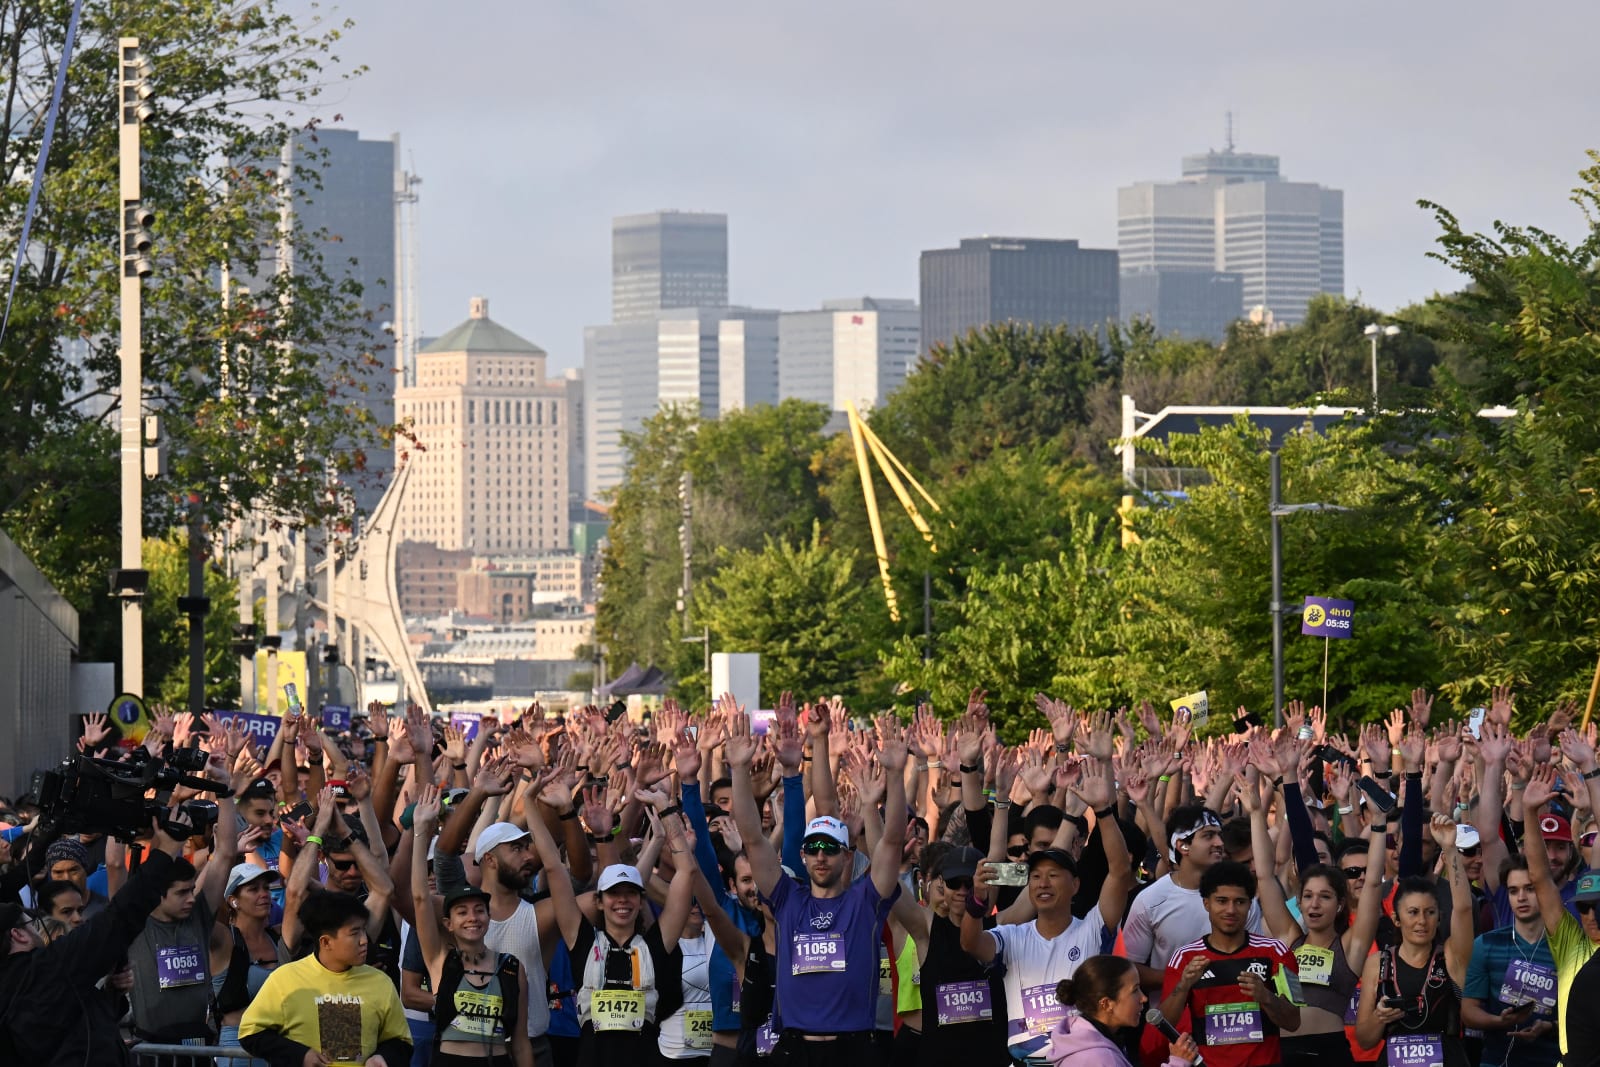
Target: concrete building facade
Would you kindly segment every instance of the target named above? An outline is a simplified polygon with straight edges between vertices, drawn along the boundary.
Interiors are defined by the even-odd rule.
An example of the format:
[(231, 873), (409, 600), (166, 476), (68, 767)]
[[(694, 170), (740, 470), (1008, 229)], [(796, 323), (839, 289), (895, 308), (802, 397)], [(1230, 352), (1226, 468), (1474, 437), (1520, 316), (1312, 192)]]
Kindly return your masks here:
[(1013, 322), (1038, 326), (1068, 325), (1089, 330), (1102, 329), (1119, 318), (1118, 259), (1117, 251), (1080, 248), (1078, 241), (1007, 237), (963, 238), (958, 248), (923, 251), (920, 262), (921, 348), (924, 352), (989, 324)]
[(1159, 335), (1220, 342), (1225, 339), (1229, 325), (1240, 318), (1243, 304), (1243, 278), (1242, 274), (1199, 269), (1159, 268), (1121, 274), (1120, 299), (1123, 322), (1147, 316)]
[(1181, 180), (1174, 182), (1141, 182), (1118, 190), (1118, 239), (1123, 273), (1174, 270), (1238, 273), (1243, 281), (1241, 311), (1264, 306), (1277, 322), (1290, 325), (1303, 321), (1310, 298), (1323, 293), (1344, 294), (1344, 237), (1342, 192), (1309, 182), (1292, 182), (1282, 177), (1277, 156), (1237, 152), (1231, 147), (1183, 158)]
[(657, 311), (674, 308), (727, 306), (728, 300), (728, 247), (726, 214), (659, 211), (614, 218), (612, 230), (612, 321), (618, 323), (652, 318)]
[(735, 309), (719, 323), (718, 342), (719, 414), (766, 404), (776, 404), (780, 396), (779, 339), (779, 312), (769, 310)]
[(448, 550), (466, 549), (481, 554), (552, 551), (566, 548), (569, 524), (566, 383), (545, 378), (546, 352), (489, 319), (487, 299), (473, 298), (468, 319), (417, 354), (417, 385), (402, 387), (396, 396), (400, 419), (409, 422), (420, 446), (412, 451), (413, 472), (402, 511), (403, 536)]
[(920, 350), (922, 312), (914, 300), (862, 297), (825, 301), (820, 310), (783, 313), (779, 319), (779, 392), (782, 398), (795, 398), (825, 405), (835, 412), (842, 412), (852, 402), (864, 410), (876, 406), (903, 383)]

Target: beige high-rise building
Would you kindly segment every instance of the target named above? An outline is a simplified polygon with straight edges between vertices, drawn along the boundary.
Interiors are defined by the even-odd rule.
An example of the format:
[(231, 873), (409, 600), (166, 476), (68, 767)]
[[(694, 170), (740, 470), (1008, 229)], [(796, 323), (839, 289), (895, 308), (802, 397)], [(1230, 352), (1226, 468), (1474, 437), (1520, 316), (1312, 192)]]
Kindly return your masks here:
[(417, 353), (416, 384), (396, 391), (397, 415), (403, 424), (409, 419), (419, 446), (410, 451), (411, 476), (402, 512), (402, 537), (448, 550), (470, 549), (477, 554), (535, 553), (568, 549), (568, 403), (565, 383), (546, 379), (546, 352), (488, 318), (488, 300), (476, 296), (470, 303), (470, 318)]

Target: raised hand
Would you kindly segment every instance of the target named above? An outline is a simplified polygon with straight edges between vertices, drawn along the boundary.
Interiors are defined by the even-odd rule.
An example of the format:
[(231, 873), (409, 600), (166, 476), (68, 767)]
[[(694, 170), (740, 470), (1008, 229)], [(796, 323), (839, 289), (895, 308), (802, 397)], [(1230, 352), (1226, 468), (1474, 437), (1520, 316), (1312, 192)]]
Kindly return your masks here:
[(370, 776), (366, 769), (359, 763), (350, 763), (345, 775), (346, 787), (350, 798), (358, 802), (365, 801), (371, 796), (372, 786)]
[(466, 756), (466, 746), (465, 737), (462, 731), (454, 725), (446, 724), (443, 729), (444, 743), (443, 754), (452, 765), (465, 762)]
[(892, 715), (878, 716), (876, 723), (880, 749), (878, 759), (887, 773), (900, 773), (904, 771), (909, 754), (901, 725), (896, 717)]
[(473, 784), (475, 789), (490, 797), (505, 796), (511, 791), (514, 774), (505, 756), (487, 759), (481, 764)]
[(1130, 801), (1136, 806), (1143, 805), (1150, 797), (1150, 781), (1141, 770), (1135, 770), (1123, 777), (1123, 787)]
[(1390, 766), (1392, 747), (1383, 729), (1376, 724), (1368, 723), (1361, 726), (1360, 733), (1360, 743), (1375, 771), (1387, 771)]
[(1504, 765), (1513, 743), (1507, 728), (1498, 722), (1492, 722), (1486, 717), (1480, 728), (1480, 736), (1478, 744), (1478, 750), (1486, 765), (1498, 767)]
[(1024, 752), (1022, 765), (1019, 774), (1022, 783), (1032, 799), (1042, 802), (1047, 799), (1052, 777), (1051, 767), (1045, 762), (1043, 754), (1036, 748), (1026, 748)]
[(168, 742), (173, 739), (176, 727), (175, 719), (170, 710), (158, 705), (154, 718), (154, 722), (150, 731)]
[(1555, 768), (1547, 763), (1535, 767), (1530, 771), (1523, 795), (1524, 809), (1529, 812), (1535, 812), (1559, 794), (1559, 782)]
[(174, 716), (173, 741), (175, 747), (180, 748), (186, 747), (189, 739), (194, 730), (195, 718), (192, 713), (185, 711)]
[(1579, 705), (1575, 700), (1566, 699), (1558, 702), (1548, 721), (1549, 729), (1553, 735), (1559, 735), (1571, 726), (1577, 716)]
[(1434, 702), (1434, 698), (1428, 694), (1425, 688), (1419, 687), (1412, 691), (1411, 698), (1411, 719), (1425, 730), (1430, 722)]
[(391, 731), (388, 752), (390, 759), (398, 765), (409, 765), (415, 763), (416, 757), (411, 735), (404, 719), (396, 719), (391, 722)]
[(1457, 833), (1457, 828), (1454, 819), (1443, 813), (1434, 813), (1429, 828), (1430, 833), (1444, 855), (1448, 856), (1453, 854)]
[(1087, 753), (1094, 758), (1100, 760), (1109, 760), (1113, 754), (1112, 723), (1110, 713), (1102, 709), (1091, 714), (1089, 718), (1089, 737), (1087, 747)]
[(840, 697), (835, 696), (828, 699), (827, 703), (829, 728), (832, 733), (841, 735), (849, 731), (849, 711)]
[(1136, 709), (1139, 721), (1146, 731), (1148, 737), (1157, 738), (1161, 736), (1162, 730), (1159, 716), (1152, 702), (1147, 699), (1141, 699)]
[(968, 714), (973, 716), (987, 727), (990, 717), (990, 710), (986, 703), (987, 691), (980, 687), (975, 687), (970, 690), (966, 710)]
[(1058, 756), (1053, 773), (1053, 781), (1055, 788), (1072, 790), (1080, 781), (1085, 772), (1085, 767), (1090, 761), (1068, 756)]
[(1398, 747), (1405, 769), (1412, 772), (1420, 770), (1423, 765), (1427, 741), (1425, 736), (1420, 729), (1413, 728), (1405, 733), (1400, 740)]
[(1580, 772), (1586, 773), (1594, 770), (1596, 759), (1595, 747), (1589, 739), (1569, 727), (1560, 732), (1559, 741), (1563, 757), (1570, 761)]
[(702, 765), (702, 758), (694, 737), (690, 734), (688, 725), (680, 725), (671, 737), (672, 749), (675, 767), (681, 782), (688, 783), (696, 780)]
[(615, 824), (615, 815), (607, 797), (607, 788), (597, 783), (590, 783), (582, 788), (582, 805), (580, 816), (589, 833), (599, 837), (609, 836)]
[(798, 723), (798, 711), (795, 697), (791, 691), (785, 690), (780, 693), (775, 709), (775, 719), (794, 723)]
[(1013, 748), (1002, 748), (997, 751), (995, 774), (995, 797), (997, 801), (1006, 801), (1010, 799), (1021, 765), (1021, 752)]
[(1102, 763), (1090, 763), (1085, 766), (1078, 782), (1070, 787), (1072, 792), (1082, 800), (1091, 811), (1103, 810), (1111, 805), (1115, 798), (1115, 791), (1108, 773), (1108, 767)]
[(1453, 729), (1448, 727), (1442, 731), (1438, 739), (1436, 755), (1439, 762), (1453, 764), (1459, 762), (1462, 754), (1462, 741), (1459, 731)]
[(1550, 762), (1552, 755), (1552, 749), (1548, 727), (1543, 723), (1535, 725), (1529, 732), (1528, 739), (1532, 744), (1532, 757), (1534, 762), (1542, 764)]
[(84, 716), (83, 723), (83, 737), (88, 747), (95, 747), (107, 742), (111, 735), (111, 729), (108, 723), (107, 715), (103, 713), (96, 713)]
[(1486, 722), (1491, 720), (1504, 727), (1509, 727), (1514, 709), (1514, 700), (1511, 686), (1494, 686), (1491, 692), (1491, 702), (1486, 714)]
[(375, 700), (368, 703), (368, 713), (369, 727), (373, 734), (375, 741), (386, 741), (390, 733), (390, 722), (382, 703)]
[(1344, 808), (1350, 806), (1351, 790), (1353, 784), (1351, 775), (1347, 765), (1340, 761), (1335, 761), (1324, 765), (1324, 777), (1330, 791), (1339, 805)]
[(729, 716), (728, 733), (724, 746), (724, 757), (731, 766), (748, 768), (754, 758), (757, 746), (754, 738), (750, 731), (749, 716), (741, 709)]
[(414, 828), (425, 837), (432, 836), (432, 832), (438, 825), (441, 812), (441, 793), (438, 787), (431, 783), (424, 783), (420, 785), (412, 817)]
[(881, 803), (886, 793), (887, 777), (862, 749), (853, 748), (843, 754), (841, 762), (841, 769), (854, 786), (862, 801), (867, 804), (874, 805)]
[[(773, 753), (785, 775), (791, 777), (799, 773), (803, 757), (805, 740), (798, 719), (791, 718), (785, 721), (775, 720), (769, 727), (769, 734), (772, 738)], [(775, 727), (776, 735), (771, 733)]]
[(1406, 720), (1404, 710), (1396, 707), (1390, 714), (1385, 723), (1387, 738), (1392, 750), (1398, 748), (1406, 730)]

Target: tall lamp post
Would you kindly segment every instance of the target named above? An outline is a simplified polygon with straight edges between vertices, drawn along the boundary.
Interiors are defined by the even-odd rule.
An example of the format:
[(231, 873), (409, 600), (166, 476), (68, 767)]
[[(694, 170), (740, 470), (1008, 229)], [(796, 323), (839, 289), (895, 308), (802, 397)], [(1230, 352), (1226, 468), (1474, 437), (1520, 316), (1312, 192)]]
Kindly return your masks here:
[(1375, 323), (1366, 325), (1362, 333), (1369, 338), (1371, 343), (1372, 408), (1375, 415), (1378, 410), (1379, 385), (1378, 370), (1378, 346), (1380, 337), (1394, 337), (1401, 332), (1400, 327), (1393, 325), (1381, 326)]
[(145, 464), (142, 382), (142, 283), (154, 271), (151, 258), (153, 214), (142, 204), (140, 131), (142, 122), (154, 115), (149, 80), (153, 69), (142, 55), (139, 38), (119, 38), (119, 198), (121, 226), (120, 332), (120, 565), (112, 577), (112, 593), (121, 600), (122, 691), (143, 696), (142, 600), (148, 584), (148, 572), (142, 568), (142, 481), (146, 475)]

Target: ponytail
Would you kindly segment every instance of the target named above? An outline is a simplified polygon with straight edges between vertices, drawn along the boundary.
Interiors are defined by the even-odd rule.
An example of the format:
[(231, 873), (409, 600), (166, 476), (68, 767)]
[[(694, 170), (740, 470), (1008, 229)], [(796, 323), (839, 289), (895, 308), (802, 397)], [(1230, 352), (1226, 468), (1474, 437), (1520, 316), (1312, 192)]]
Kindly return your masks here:
[(1128, 958), (1112, 955), (1096, 955), (1085, 960), (1070, 978), (1062, 979), (1056, 987), (1057, 1000), (1061, 1005), (1073, 1008), (1086, 1017), (1095, 1018), (1098, 1014), (1101, 999), (1117, 1000), (1128, 975), (1137, 973), (1135, 966)]

